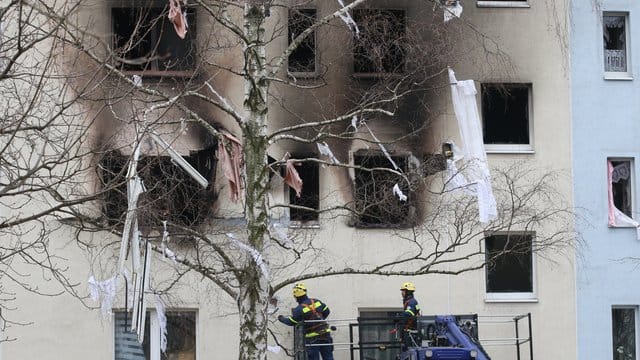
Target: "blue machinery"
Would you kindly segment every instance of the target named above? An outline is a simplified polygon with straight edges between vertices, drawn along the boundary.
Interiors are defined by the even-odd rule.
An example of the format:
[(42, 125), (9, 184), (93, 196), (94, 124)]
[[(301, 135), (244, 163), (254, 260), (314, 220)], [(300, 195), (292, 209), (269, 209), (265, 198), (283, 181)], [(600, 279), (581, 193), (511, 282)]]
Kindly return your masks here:
[[(411, 360), (491, 360), (490, 356), (480, 343), (478, 332), (478, 315), (451, 315), (423, 316), (418, 318), (416, 330), (404, 330), (396, 317), (376, 318), (359, 318), (356, 324), (350, 324), (351, 359), (367, 360), (388, 359)], [(533, 360), (531, 313), (523, 315), (513, 316), (505, 320), (489, 319), (487, 323), (512, 322), (515, 327), (515, 338), (489, 339), (486, 344), (505, 345), (514, 345), (517, 355), (516, 359), (521, 360), (522, 356), (523, 345), (528, 344), (528, 359)], [(377, 339), (371, 339), (372, 330), (386, 327), (395, 327), (391, 332), (396, 336), (386, 338), (382, 336)], [(524, 338), (519, 338), (521, 325), (526, 326), (528, 336)], [(395, 358), (392, 354), (384, 355), (383, 351), (390, 351), (396, 353)], [(359, 341), (355, 342), (356, 327)], [(525, 318), (526, 323), (522, 322)]]
[[(341, 345), (348, 345), (342, 350), (349, 350), (351, 360), (490, 360), (490, 356), (480, 343), (478, 332), (478, 316), (474, 314), (470, 315), (443, 315), (418, 317), (415, 330), (404, 330), (403, 320), (394, 313), (388, 313), (383, 317), (361, 317), (348, 323), (349, 343), (335, 343), (337, 352)], [(515, 338), (483, 339), (484, 346), (505, 345), (514, 346), (517, 360), (525, 359), (533, 360), (531, 313), (525, 315), (482, 317), (483, 324), (496, 324), (500, 323), (515, 327)], [(296, 359), (304, 360), (304, 341), (300, 336), (296, 336)], [(523, 330), (526, 330), (526, 337), (520, 337)]]

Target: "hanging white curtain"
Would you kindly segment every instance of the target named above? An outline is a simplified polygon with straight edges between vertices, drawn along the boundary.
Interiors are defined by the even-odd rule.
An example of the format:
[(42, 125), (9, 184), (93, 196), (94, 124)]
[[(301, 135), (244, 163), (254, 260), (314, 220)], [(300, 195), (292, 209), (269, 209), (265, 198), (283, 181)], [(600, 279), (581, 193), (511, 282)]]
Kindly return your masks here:
[(479, 219), (483, 224), (497, 218), (497, 206), (492, 190), (489, 169), (484, 148), (482, 130), (476, 99), (477, 92), (473, 80), (457, 81), (453, 69), (448, 69), (451, 88), (453, 107), (458, 122), (464, 157), (460, 160), (464, 163), (460, 167), (461, 171), (459, 179), (466, 178), (466, 185), (458, 181), (458, 185), (474, 192), (478, 199)]

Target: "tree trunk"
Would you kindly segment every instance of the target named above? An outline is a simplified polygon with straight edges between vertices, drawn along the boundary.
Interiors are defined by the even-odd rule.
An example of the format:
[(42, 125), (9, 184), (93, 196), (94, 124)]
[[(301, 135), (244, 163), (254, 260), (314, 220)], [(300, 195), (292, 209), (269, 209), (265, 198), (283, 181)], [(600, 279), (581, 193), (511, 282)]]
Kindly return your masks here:
[(266, 78), (266, 62), (263, 25), (265, 16), (264, 5), (252, 4), (250, 0), (245, 6), (244, 30), (247, 41), (244, 50), (246, 61), (245, 65), (244, 120), (243, 125), (246, 191), (245, 191), (247, 230), (248, 244), (258, 252), (249, 257), (242, 273), (238, 301), (240, 324), (240, 343), (239, 360), (265, 360), (267, 340), (267, 310), (269, 291), (268, 265), (264, 257), (256, 258), (256, 254), (262, 254), (266, 243), (269, 239), (268, 228), (268, 217), (266, 197), (266, 188), (269, 174), (263, 170), (267, 162), (267, 104), (268, 82)]

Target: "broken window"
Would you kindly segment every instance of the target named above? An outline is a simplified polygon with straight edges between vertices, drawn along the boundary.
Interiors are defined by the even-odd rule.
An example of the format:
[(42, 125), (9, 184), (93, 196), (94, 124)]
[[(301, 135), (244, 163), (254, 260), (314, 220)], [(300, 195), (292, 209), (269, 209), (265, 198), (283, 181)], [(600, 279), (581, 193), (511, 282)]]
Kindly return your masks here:
[(637, 340), (636, 329), (637, 307), (633, 306), (621, 307), (623, 306), (614, 306), (612, 309), (612, 330), (613, 360), (633, 360), (637, 359), (636, 354), (636, 338)]
[[(288, 65), (289, 71), (294, 73), (299, 72), (316, 72), (316, 48), (315, 31), (307, 36), (289, 56), (288, 61)], [(316, 9), (293, 9), (289, 11), (289, 20), (288, 27), (289, 39), (288, 37), (289, 44), (304, 31), (314, 24), (316, 20)]]
[[(146, 315), (144, 335), (144, 340), (142, 344), (138, 342), (136, 333), (130, 331), (131, 321), (131, 316), (125, 316), (124, 312), (118, 310), (115, 314), (114, 329), (114, 340), (115, 360), (167, 360), (174, 359), (195, 360), (196, 338), (196, 316), (194, 311), (169, 311), (165, 313), (166, 319), (166, 349), (163, 353), (159, 347), (161, 334), (160, 325), (155, 311), (148, 311)], [(151, 348), (150, 344), (158, 344), (158, 348)]]
[(632, 218), (632, 188), (631, 184), (632, 178), (631, 174), (632, 172), (632, 160), (610, 160), (613, 170), (611, 180), (611, 184), (614, 206), (630, 218)]
[(531, 150), (530, 97), (530, 84), (504, 84), (485, 83), (481, 85), (482, 100), (483, 135), (486, 150)]
[(405, 67), (406, 21), (404, 10), (375, 9), (354, 9), (353, 17), (360, 31), (359, 35), (354, 38), (354, 73), (402, 73)]
[[(180, 167), (174, 164), (170, 157), (150, 156), (143, 156), (138, 163), (138, 173), (144, 184), (146, 191), (140, 195), (138, 203), (138, 220), (141, 226), (158, 226), (164, 221), (185, 226), (199, 225), (209, 214), (215, 195), (210, 187), (205, 189), (185, 171)], [(104, 213), (110, 225), (123, 226), (127, 208), (127, 190), (126, 175), (129, 157), (121, 155), (118, 151), (109, 151), (102, 156), (99, 167), (99, 176), (103, 187)], [(214, 148), (209, 148), (185, 157), (188, 162), (206, 179), (211, 183), (215, 176), (215, 168), (216, 162)]]
[(534, 278), (532, 248), (533, 234), (527, 233), (499, 233), (490, 235), (485, 238), (486, 261), (486, 291), (489, 299), (521, 298), (529, 298), (533, 297)]
[[(319, 167), (317, 162), (302, 161), (295, 164), (295, 167), (303, 183), (299, 198), (294, 189), (289, 188), (289, 201), (290, 205), (307, 207), (314, 210), (299, 209), (292, 206), (289, 210), (290, 220), (300, 222), (317, 221), (319, 216), (318, 212), (319, 206)], [(315, 158), (315, 155), (296, 155), (292, 157), (298, 159), (311, 158)]]
[(604, 13), (603, 18), (603, 35), (604, 57), (604, 64), (605, 72), (610, 73), (628, 73), (628, 42), (627, 19), (627, 15), (619, 13)]
[(196, 16), (195, 8), (190, 7), (185, 8), (188, 30), (184, 39), (179, 38), (172, 23), (168, 18), (168, 7), (164, 7), (115, 7), (111, 9), (114, 43), (118, 59), (117, 63), (123, 71), (142, 71), (151, 75), (155, 72), (163, 74), (172, 73), (177, 75), (195, 70), (196, 58), (195, 36)]
[[(388, 157), (381, 153), (360, 153), (354, 154), (355, 178), (355, 187), (354, 191), (356, 216), (355, 225), (359, 227), (399, 227), (410, 226), (413, 218), (409, 185), (403, 176), (391, 171), (395, 168)], [(407, 156), (390, 156), (398, 168), (397, 172), (407, 172)], [(398, 192), (393, 190), (396, 185), (398, 190), (409, 198), (401, 199)]]

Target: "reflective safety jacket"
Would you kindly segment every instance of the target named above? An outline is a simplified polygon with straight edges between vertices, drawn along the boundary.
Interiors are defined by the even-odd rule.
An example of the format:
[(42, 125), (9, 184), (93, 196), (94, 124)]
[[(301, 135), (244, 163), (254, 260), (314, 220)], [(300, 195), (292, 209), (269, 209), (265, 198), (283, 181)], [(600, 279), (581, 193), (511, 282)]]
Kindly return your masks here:
[[(282, 317), (278, 319), (283, 323), (290, 326), (294, 326), (304, 322), (304, 328), (305, 338), (310, 339), (323, 335), (328, 336), (331, 331), (326, 321), (314, 321), (316, 320), (324, 320), (329, 316), (330, 312), (328, 306), (318, 299), (312, 299), (306, 296), (297, 298), (298, 306), (292, 309), (292, 315), (289, 317)], [(307, 321), (312, 321), (314, 322), (305, 322)]]
[(405, 318), (405, 324), (404, 329), (410, 329), (415, 330), (416, 326), (415, 318), (420, 315), (420, 307), (417, 301), (412, 294), (408, 294), (403, 300), (403, 308), (404, 310), (403, 315)]

